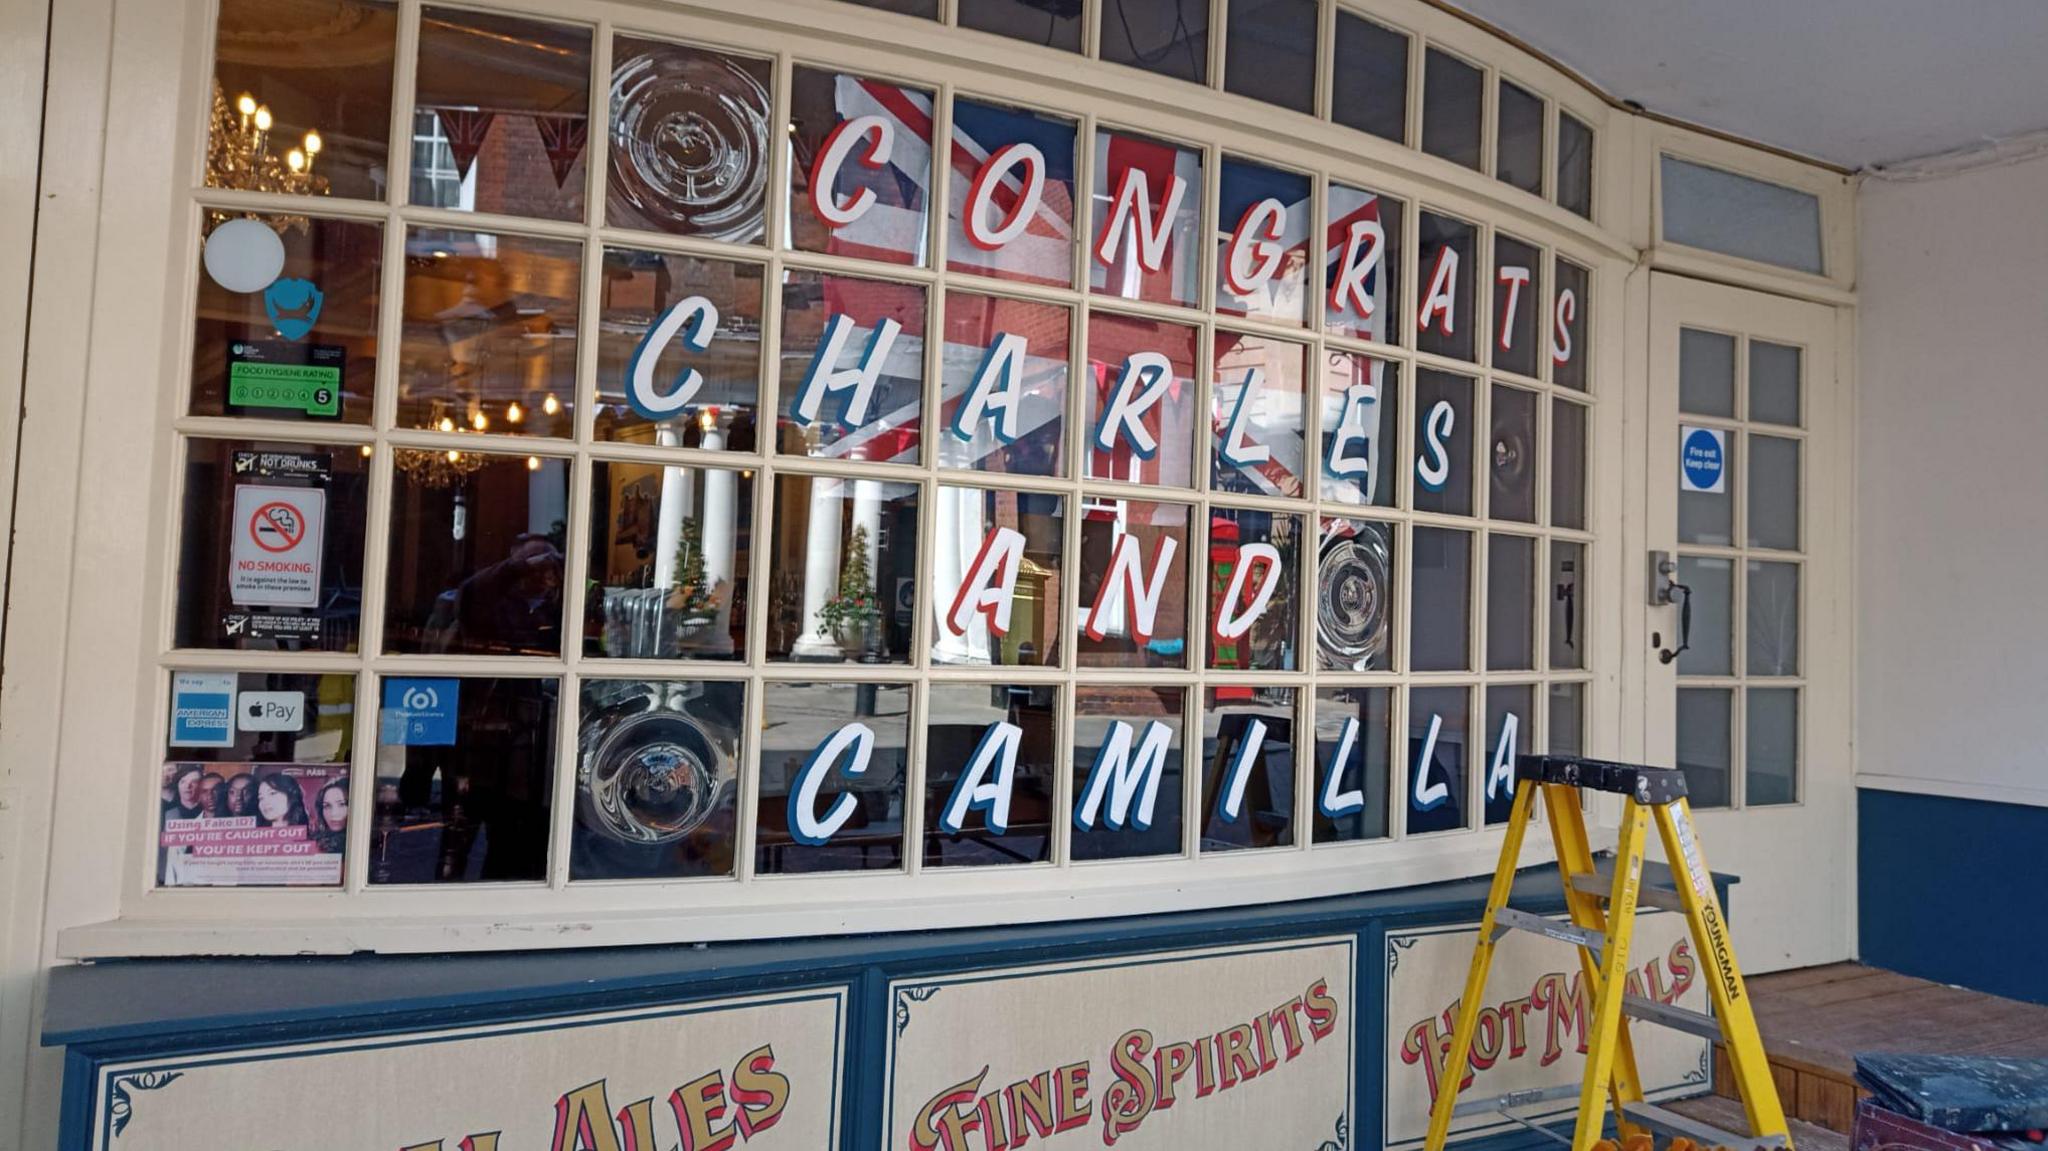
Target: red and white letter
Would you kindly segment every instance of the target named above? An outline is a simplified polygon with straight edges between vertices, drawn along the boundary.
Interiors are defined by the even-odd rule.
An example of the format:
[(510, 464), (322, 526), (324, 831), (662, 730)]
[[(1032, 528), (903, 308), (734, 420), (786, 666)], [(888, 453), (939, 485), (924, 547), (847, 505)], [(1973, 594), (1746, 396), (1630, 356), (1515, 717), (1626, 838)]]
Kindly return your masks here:
[(965, 635), (976, 613), (986, 615), (990, 632), (997, 637), (1006, 634), (1010, 623), (1016, 580), (1021, 566), (1025, 537), (1013, 528), (997, 527), (986, 535), (942, 621), (950, 632), (956, 636)]
[(1448, 338), (1455, 332), (1455, 289), (1459, 258), (1456, 250), (1447, 245), (1440, 249), (1418, 316), (1418, 328), (1427, 330), (1431, 325), (1433, 317), (1441, 316), (1440, 333)]
[[(969, 190), (963, 214), (964, 231), (969, 242), (981, 251), (993, 251), (1016, 239), (1026, 231), (1041, 201), (1046, 179), (1046, 160), (1040, 149), (1033, 145), (1019, 142), (1005, 146), (991, 155), (975, 175)], [(993, 226), (986, 220), (989, 209), (996, 207), (994, 195), (996, 187), (1010, 185), (1009, 172), (1020, 165), (1024, 168), (1021, 187), (1007, 212), (1002, 212)]]
[(1251, 295), (1270, 281), (1280, 266), (1285, 250), (1277, 243), (1283, 235), (1286, 223), (1286, 208), (1277, 198), (1267, 198), (1254, 203), (1245, 211), (1226, 245), (1224, 264), (1225, 284), (1231, 292), (1240, 296)]
[(1148, 644), (1154, 632), (1161, 597), (1177, 546), (1174, 539), (1165, 536), (1160, 539), (1150, 573), (1141, 579), (1141, 547), (1136, 536), (1126, 533), (1116, 537), (1105, 578), (1086, 619), (1085, 630), (1090, 639), (1099, 642), (1108, 634), (1109, 621), (1120, 618), (1128, 605), (1133, 616), (1129, 632), (1137, 644)]
[(1498, 282), (1506, 288), (1506, 297), (1497, 322), (1500, 328), (1499, 346), (1502, 351), (1511, 350), (1520, 292), (1531, 280), (1530, 268), (1510, 265), (1499, 267), (1497, 274)]
[(1568, 363), (1574, 354), (1570, 328), (1575, 319), (1576, 311), (1576, 298), (1572, 289), (1564, 289), (1558, 292), (1554, 306), (1554, 325), (1551, 349), (1553, 362), (1558, 365)]
[(1111, 264), (1127, 229), (1135, 226), (1138, 262), (1146, 272), (1158, 273), (1163, 269), (1171, 229), (1187, 187), (1186, 180), (1177, 174), (1171, 177), (1168, 194), (1158, 216), (1153, 215), (1148, 176), (1140, 167), (1126, 168), (1095, 253), (1097, 260), (1105, 266)]
[(1342, 311), (1349, 307), (1361, 320), (1369, 320), (1375, 311), (1375, 302), (1367, 287), (1367, 279), (1382, 263), (1386, 234), (1378, 220), (1360, 219), (1350, 224), (1337, 278), (1331, 289), (1328, 303), (1330, 311)]
[[(1215, 632), (1220, 639), (1235, 639), (1243, 636), (1269, 605), (1282, 574), (1280, 554), (1272, 544), (1253, 543), (1241, 546), (1236, 567), (1216, 617)], [(1247, 583), (1255, 569), (1259, 570), (1259, 584), (1250, 604), (1242, 606)]]
[[(814, 160), (810, 178), (809, 194), (816, 214), (832, 228), (845, 227), (860, 218), (877, 201), (873, 189), (861, 188), (842, 205), (833, 189), (839, 172), (848, 158), (855, 158), (866, 168), (879, 169), (889, 161), (895, 128), (881, 115), (868, 114), (854, 117), (843, 122), (828, 135)], [(855, 150), (865, 142), (865, 152), (855, 157)]]

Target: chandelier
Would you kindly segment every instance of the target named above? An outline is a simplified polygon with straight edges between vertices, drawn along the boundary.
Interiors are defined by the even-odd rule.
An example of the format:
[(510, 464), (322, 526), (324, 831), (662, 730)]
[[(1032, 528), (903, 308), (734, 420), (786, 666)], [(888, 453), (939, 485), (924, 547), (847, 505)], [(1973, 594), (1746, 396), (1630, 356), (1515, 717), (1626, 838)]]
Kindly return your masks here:
[(484, 467), (488, 460), (482, 454), (451, 449), (442, 450), (402, 449), (394, 451), (394, 466), (422, 487), (434, 489), (457, 485)]
[[(326, 195), (329, 189), (329, 179), (313, 170), (324, 143), (317, 130), (308, 130), (300, 141), (281, 157), (272, 150), (272, 113), (250, 93), (241, 93), (231, 105), (216, 79), (212, 90), (212, 129), (209, 136), (206, 181), (209, 186), (249, 191), (295, 195)], [(288, 224), (304, 230), (308, 222), (302, 217), (292, 217)], [(228, 214), (214, 213), (224, 219)]]

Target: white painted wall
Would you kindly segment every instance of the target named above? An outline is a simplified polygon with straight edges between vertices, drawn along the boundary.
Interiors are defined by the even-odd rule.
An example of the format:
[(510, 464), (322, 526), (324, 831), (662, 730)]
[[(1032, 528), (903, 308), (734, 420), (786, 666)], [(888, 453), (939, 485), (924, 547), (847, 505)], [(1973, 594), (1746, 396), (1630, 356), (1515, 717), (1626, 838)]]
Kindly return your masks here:
[(1866, 182), (1861, 190), (1858, 434), (1857, 760), (1860, 784), (2048, 806), (2048, 602), (2048, 239), (2048, 159), (1922, 183)]

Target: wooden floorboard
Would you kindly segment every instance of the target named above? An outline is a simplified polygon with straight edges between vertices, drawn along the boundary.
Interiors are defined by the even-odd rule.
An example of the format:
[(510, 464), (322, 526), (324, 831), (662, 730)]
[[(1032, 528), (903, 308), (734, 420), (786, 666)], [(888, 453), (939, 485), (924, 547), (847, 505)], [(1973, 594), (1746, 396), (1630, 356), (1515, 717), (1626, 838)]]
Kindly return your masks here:
[[(1741, 1105), (1736, 1101), (1717, 1096), (1704, 1096), (1698, 1098), (1667, 1104), (1670, 1109), (1725, 1130), (1739, 1132), (1746, 1130), (1746, 1119)], [(1792, 1130), (1788, 1133), (1798, 1151), (1850, 1151), (1850, 1137), (1797, 1119), (1789, 1121)]]

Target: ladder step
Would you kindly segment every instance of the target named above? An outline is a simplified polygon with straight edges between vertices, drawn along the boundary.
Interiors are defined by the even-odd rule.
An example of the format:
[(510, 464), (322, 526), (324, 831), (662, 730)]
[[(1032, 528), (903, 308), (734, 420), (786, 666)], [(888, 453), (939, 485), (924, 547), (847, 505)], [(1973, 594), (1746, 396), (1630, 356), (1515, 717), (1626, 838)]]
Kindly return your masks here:
[(1566, 1083), (1546, 1087), (1507, 1092), (1497, 1096), (1458, 1102), (1453, 1111), (1453, 1117), (1458, 1118), (1507, 1111), (1514, 1108), (1578, 1097), (1582, 1088), (1576, 1083)]
[(1606, 944), (1605, 934), (1599, 931), (1509, 907), (1500, 907), (1494, 914), (1494, 938), (1498, 939), (1503, 932), (1510, 929), (1525, 931), (1582, 947), (1604, 952)]
[[(1638, 904), (1679, 912), (1684, 910), (1680, 895), (1675, 887), (1652, 883), (1649, 869), (1646, 864), (1643, 882), (1639, 885), (1637, 898)], [(1604, 898), (1612, 893), (1612, 868), (1597, 870), (1593, 873), (1573, 873), (1572, 884), (1574, 890)]]
[(1686, 777), (1681, 770), (1619, 763), (1572, 756), (1522, 755), (1517, 759), (1515, 779), (1619, 794), (1646, 805), (1663, 806), (1687, 795)]
[(1644, 997), (1624, 994), (1622, 1013), (1632, 1018), (1715, 1041), (1722, 1041), (1723, 1037), (1718, 1020), (1711, 1015), (1657, 1002)]
[(1733, 1148), (1737, 1151), (1777, 1151), (1791, 1144), (1784, 1134), (1745, 1135), (1725, 1130), (1647, 1102), (1629, 1102), (1622, 1105), (1623, 1114), (1627, 1120), (1663, 1135), (1673, 1137), (1682, 1136), (1706, 1147)]

